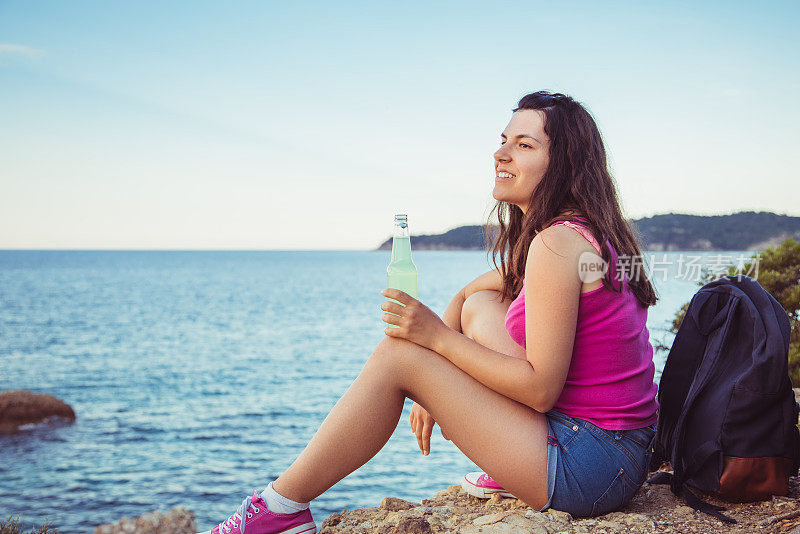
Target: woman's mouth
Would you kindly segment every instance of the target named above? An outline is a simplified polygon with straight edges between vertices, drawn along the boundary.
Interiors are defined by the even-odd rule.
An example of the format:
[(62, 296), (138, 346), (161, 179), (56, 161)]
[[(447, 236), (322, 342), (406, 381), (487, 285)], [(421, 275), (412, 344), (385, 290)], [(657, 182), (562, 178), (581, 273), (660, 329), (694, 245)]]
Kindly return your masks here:
[(496, 176), (496, 181), (507, 181), (511, 180), (515, 178), (515, 175), (504, 171), (502, 172), (498, 172)]

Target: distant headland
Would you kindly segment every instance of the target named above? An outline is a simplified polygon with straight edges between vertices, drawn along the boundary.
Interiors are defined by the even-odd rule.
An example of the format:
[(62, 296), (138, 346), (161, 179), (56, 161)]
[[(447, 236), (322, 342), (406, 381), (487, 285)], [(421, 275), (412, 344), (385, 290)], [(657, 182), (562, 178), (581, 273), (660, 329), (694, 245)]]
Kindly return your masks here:
[[(789, 237), (800, 240), (800, 217), (764, 212), (745, 211), (727, 215), (704, 216), (672, 213), (662, 214), (630, 221), (640, 237), (640, 248), (650, 251), (664, 251), (761, 250), (779, 244)], [(485, 227), (481, 225), (460, 226), (442, 234), (426, 235), (412, 235), (412, 247), (417, 250), (485, 250)], [(379, 246), (377, 250), (390, 250), (392, 242), (390, 237)]]

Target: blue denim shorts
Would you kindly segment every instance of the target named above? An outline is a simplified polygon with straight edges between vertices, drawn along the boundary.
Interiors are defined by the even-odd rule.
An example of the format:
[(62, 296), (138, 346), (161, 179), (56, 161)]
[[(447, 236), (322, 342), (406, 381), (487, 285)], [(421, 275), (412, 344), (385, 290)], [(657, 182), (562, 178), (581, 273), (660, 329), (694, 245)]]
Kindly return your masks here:
[(630, 430), (615, 431), (603, 429), (585, 420), (571, 417), (552, 409), (546, 415), (548, 426), (548, 455), (547, 482), (548, 502), (541, 511), (551, 508), (567, 512), (578, 517), (597, 516), (617, 510), (629, 502), (646, 479), (655, 435), (656, 425)]

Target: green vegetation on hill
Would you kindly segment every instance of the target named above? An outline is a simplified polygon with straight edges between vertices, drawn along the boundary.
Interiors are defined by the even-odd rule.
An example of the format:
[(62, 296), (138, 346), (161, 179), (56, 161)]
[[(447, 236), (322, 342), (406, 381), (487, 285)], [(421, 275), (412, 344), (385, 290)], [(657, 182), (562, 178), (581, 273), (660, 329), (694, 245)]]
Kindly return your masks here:
[[(669, 213), (630, 221), (641, 236), (640, 246), (643, 250), (656, 251), (729, 250), (760, 250), (780, 243), (788, 238), (800, 239), (800, 218), (768, 212), (756, 212), (748, 211), (729, 215), (703, 216)], [(412, 235), (412, 245), (415, 250), (485, 250), (485, 226), (474, 225), (455, 228), (443, 234), (431, 235)], [(382, 250), (391, 249), (391, 238), (378, 247)]]

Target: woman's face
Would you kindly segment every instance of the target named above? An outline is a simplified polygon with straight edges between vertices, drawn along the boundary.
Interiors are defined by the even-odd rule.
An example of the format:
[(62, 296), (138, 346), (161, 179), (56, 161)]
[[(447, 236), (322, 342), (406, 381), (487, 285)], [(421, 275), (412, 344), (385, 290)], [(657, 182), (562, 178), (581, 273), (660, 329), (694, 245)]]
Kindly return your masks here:
[(538, 110), (521, 110), (514, 113), (508, 125), (501, 135), (501, 147), (494, 153), (496, 177), (493, 197), (497, 200), (517, 205), (525, 213), (534, 190), (543, 177), (549, 163), (549, 139), (544, 131), (544, 113)]

